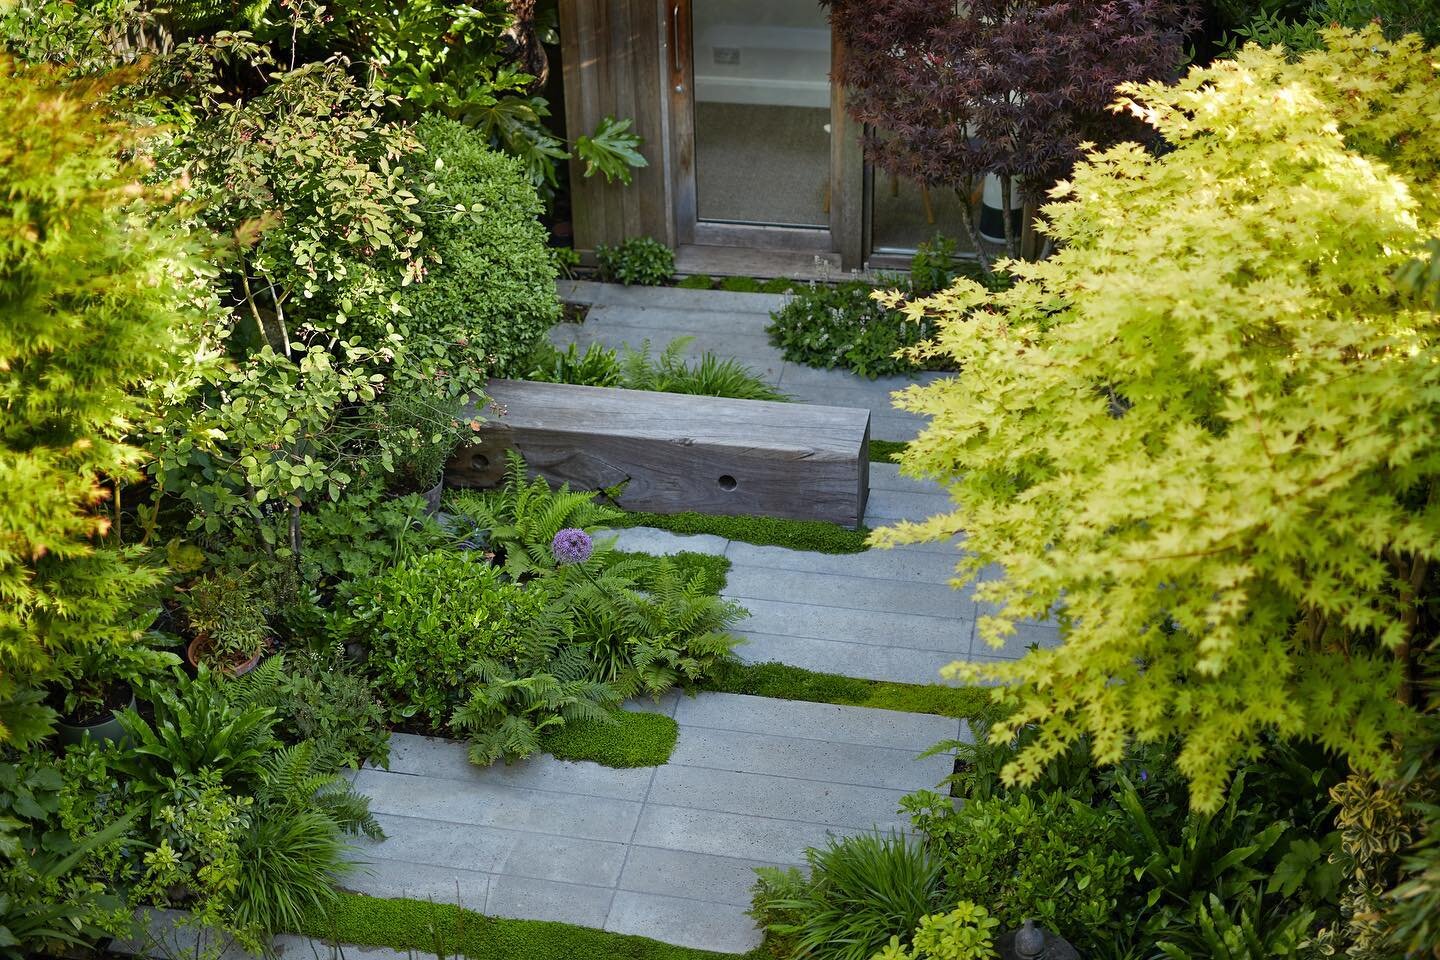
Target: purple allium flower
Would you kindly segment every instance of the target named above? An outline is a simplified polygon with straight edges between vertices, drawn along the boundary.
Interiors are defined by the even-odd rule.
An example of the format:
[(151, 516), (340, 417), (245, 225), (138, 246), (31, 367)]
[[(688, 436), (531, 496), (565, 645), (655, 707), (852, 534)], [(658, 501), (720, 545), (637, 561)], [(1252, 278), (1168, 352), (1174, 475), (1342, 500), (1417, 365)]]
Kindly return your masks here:
[(593, 551), (593, 540), (587, 533), (577, 528), (563, 528), (552, 539), (551, 552), (558, 564), (580, 563), (588, 559)]
[(1149, 775), (1147, 770), (1142, 769), (1140, 772), (1140, 780), (1143, 782), (1148, 781), (1148, 777)]

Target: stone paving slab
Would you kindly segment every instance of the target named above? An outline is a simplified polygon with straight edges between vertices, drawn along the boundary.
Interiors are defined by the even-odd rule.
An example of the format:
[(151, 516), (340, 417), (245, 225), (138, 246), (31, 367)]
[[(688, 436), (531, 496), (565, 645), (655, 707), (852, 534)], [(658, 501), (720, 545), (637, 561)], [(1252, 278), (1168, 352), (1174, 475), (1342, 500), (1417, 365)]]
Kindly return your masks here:
[(967, 654), (932, 651), (804, 637), (778, 636), (741, 631), (745, 641), (735, 652), (743, 661), (752, 663), (779, 662), (814, 671), (868, 679), (920, 684), (941, 683), (940, 669), (960, 659), (975, 659)]
[(959, 720), (932, 715), (873, 710), (858, 714), (840, 705), (777, 700), (771, 698), (735, 695), (721, 699), (706, 697), (687, 698), (680, 701), (676, 716), (678, 722), (691, 726), (765, 734), (783, 730), (787, 736), (923, 752), (937, 741), (958, 736)]
[(973, 632), (974, 618), (961, 616), (941, 617), (750, 598), (740, 600), (751, 614), (738, 625), (741, 633), (759, 632), (776, 636), (827, 639), (904, 650), (936, 651), (961, 656), (969, 652), (969, 638)]
[(951, 588), (947, 583), (896, 580), (877, 585), (865, 578), (829, 573), (818, 573), (779, 568), (734, 565), (728, 577), (725, 595), (741, 601), (764, 600), (789, 603), (795, 598), (805, 598), (808, 604), (837, 609), (969, 620), (976, 616), (974, 603), (966, 595)]
[(665, 895), (747, 907), (750, 903), (756, 867), (769, 865), (767, 861), (744, 859), (732, 856), (712, 856), (635, 844), (631, 846), (630, 853), (620, 880), (619, 890)]
[[(679, 725), (677, 748), (669, 765), (635, 771), (608, 771), (590, 764), (566, 764), (544, 757), (467, 773), (454, 759), (466, 757), (465, 744), (396, 734), (393, 743), (396, 770), (361, 769), (354, 777), (357, 788), (369, 795), (387, 840), (356, 842), (360, 871), (344, 882), (348, 888), (378, 896), (413, 896), (463, 904), (491, 915), (564, 921), (717, 950), (744, 952), (759, 943), (759, 933), (745, 912), (755, 865), (801, 865), (805, 849), (841, 835), (906, 827), (896, 812), (901, 795), (935, 785), (950, 769), (945, 757), (916, 759), (917, 752), (958, 732), (957, 721), (878, 710), (812, 704), (703, 692), (694, 698), (668, 698), (660, 709), (673, 711)], [(640, 800), (632, 799), (636, 775), (645, 781)]]

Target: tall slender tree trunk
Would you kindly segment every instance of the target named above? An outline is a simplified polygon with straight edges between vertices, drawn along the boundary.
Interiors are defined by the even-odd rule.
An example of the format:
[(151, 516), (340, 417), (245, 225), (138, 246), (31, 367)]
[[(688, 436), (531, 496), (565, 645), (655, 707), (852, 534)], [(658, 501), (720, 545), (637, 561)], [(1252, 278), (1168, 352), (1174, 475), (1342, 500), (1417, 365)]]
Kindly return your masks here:
[(1011, 213), (1013, 190), (1012, 178), (1008, 176), (1001, 176), (1002, 212), (1003, 232), (1007, 255), (1013, 259), (1020, 259), (1020, 250), (1018, 240), (1015, 234), (1013, 220)]
[(958, 187), (955, 191), (962, 220), (975, 251), (977, 259), (983, 271), (988, 277), (992, 272), (992, 267), (988, 256), (984, 248), (984, 241), (980, 235), (971, 204), (970, 194), (968, 190)]

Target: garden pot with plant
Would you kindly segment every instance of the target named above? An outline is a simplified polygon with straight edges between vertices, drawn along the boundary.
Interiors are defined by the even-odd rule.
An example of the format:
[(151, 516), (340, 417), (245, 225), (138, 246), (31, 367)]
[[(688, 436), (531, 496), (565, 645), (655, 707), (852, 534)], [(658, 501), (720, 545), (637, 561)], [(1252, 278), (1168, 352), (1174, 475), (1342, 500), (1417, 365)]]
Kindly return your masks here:
[(120, 740), (125, 734), (115, 715), (134, 706), (134, 685), (143, 679), (178, 664), (178, 658), (172, 653), (155, 648), (160, 636), (153, 629), (145, 630), (141, 624), (154, 619), (154, 611), (148, 611), (118, 631), (118, 642), (105, 648), (104, 653), (86, 653), (60, 658), (61, 673), (49, 692), (48, 704), (57, 714), (55, 726), (58, 742), (64, 746), (79, 743), (87, 737), (98, 743)]
[(189, 586), (183, 605), (186, 622), (193, 636), (186, 647), (186, 658), (193, 667), (204, 664), (229, 676), (239, 676), (249, 672), (257, 665), (269, 641), (269, 629), (253, 572), (217, 571), (200, 578)]

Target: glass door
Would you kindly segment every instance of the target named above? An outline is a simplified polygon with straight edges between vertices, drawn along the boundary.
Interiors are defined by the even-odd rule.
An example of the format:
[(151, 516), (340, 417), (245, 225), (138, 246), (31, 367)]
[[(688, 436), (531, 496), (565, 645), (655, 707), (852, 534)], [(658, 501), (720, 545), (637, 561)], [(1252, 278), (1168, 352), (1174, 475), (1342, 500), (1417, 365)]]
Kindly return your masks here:
[(679, 184), (679, 234), (692, 242), (829, 250), (833, 205), (831, 167), (831, 34), (826, 14), (815, 0), (692, 0), (674, 5), (671, 38), (674, 48), (672, 111), (682, 138), (677, 144), (683, 182)]

